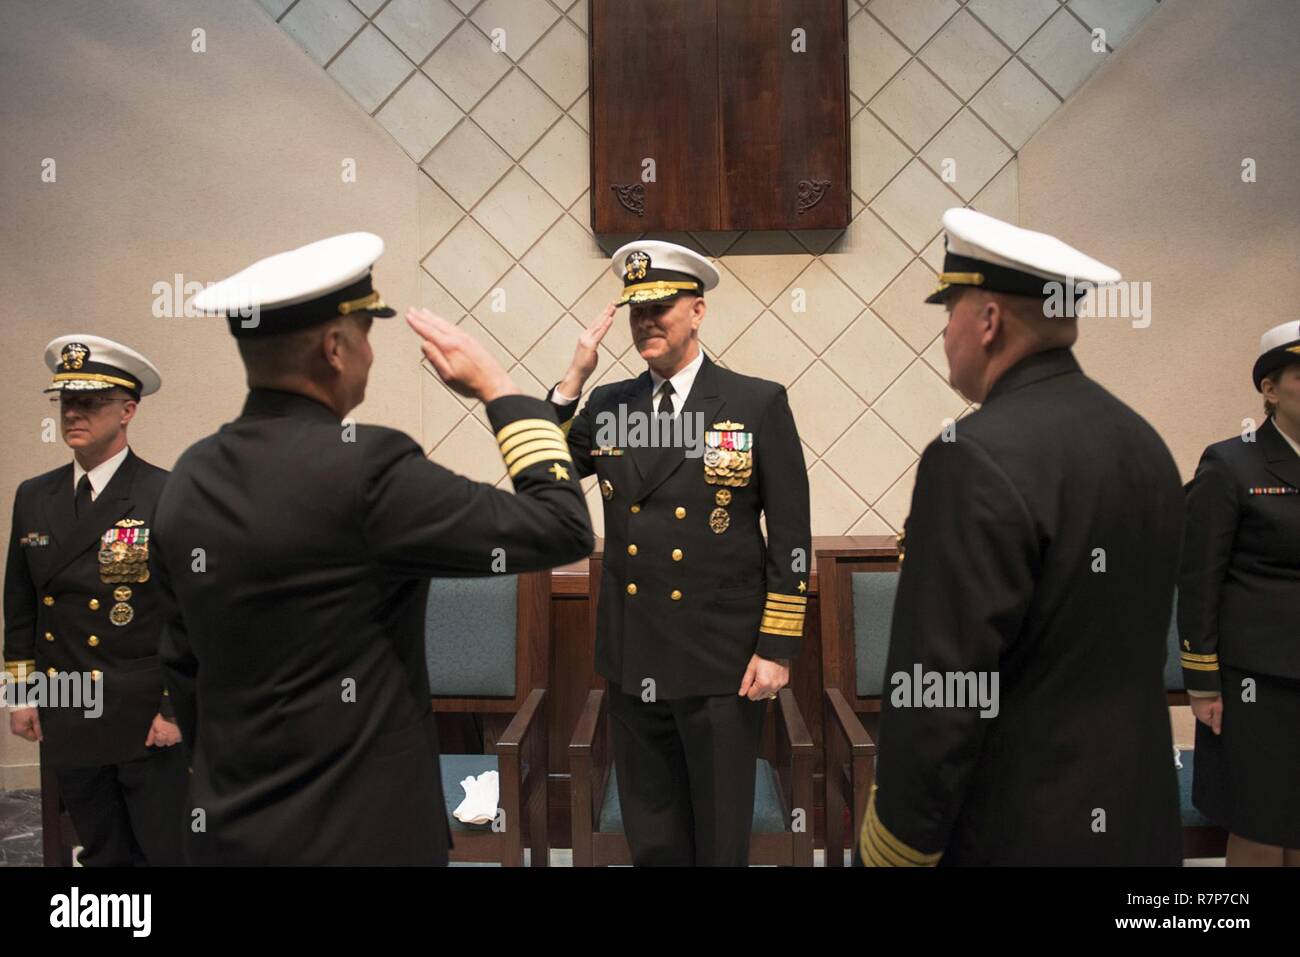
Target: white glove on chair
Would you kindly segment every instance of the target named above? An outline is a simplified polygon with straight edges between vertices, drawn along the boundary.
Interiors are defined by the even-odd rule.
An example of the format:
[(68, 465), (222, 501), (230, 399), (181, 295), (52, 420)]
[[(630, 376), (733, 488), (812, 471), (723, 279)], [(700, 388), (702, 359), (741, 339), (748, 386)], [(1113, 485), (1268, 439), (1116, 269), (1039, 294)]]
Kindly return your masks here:
[(472, 776), (467, 777), (460, 782), (466, 796), (453, 812), (454, 817), (463, 823), (472, 824), (488, 824), (494, 820), (497, 812), (499, 797), (499, 773), (495, 771), (485, 771), (476, 778)]

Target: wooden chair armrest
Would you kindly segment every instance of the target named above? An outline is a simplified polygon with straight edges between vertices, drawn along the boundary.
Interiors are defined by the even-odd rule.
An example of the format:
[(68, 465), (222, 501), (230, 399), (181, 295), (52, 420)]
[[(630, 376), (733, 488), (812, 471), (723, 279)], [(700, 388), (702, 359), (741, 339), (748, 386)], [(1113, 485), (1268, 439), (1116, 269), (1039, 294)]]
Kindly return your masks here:
[(787, 687), (779, 690), (777, 699), (778, 711), (781, 717), (780, 727), (791, 750), (795, 752), (804, 751), (813, 752), (814, 744), (792, 689)]
[(597, 732), (605, 694), (603, 690), (597, 689), (589, 692), (569, 745), (571, 760), (578, 755), (590, 755)]
[(830, 730), (837, 731), (848, 742), (852, 756), (857, 757), (876, 755), (876, 745), (849, 704), (839, 688), (831, 687), (824, 689), (829, 712), (835, 720), (828, 725)]
[(505, 730), (498, 739), (496, 746), (497, 753), (518, 753), (536, 726), (535, 719), (542, 714), (542, 705), (546, 694), (545, 689), (536, 688), (528, 695), (520, 709), (514, 716)]

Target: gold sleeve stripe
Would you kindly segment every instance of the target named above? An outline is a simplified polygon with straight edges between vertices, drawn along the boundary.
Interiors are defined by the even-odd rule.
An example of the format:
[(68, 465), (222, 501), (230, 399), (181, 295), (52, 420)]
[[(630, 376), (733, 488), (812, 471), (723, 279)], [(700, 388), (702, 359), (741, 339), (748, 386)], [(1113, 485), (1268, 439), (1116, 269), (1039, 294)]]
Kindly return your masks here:
[(503, 444), (508, 439), (522, 431), (533, 429), (544, 429), (559, 432), (559, 426), (553, 421), (546, 419), (534, 419), (519, 419), (506, 425), (496, 433), (496, 438), (499, 444)]
[(904, 842), (886, 828), (877, 815), (875, 797), (877, 788), (873, 786), (860, 837), (860, 848), (864, 861), (880, 867), (882, 863), (892, 866), (934, 866), (942, 858), (942, 852), (923, 853)]
[(760, 625), (760, 632), (775, 635), (802, 638), (802, 624), (793, 624), (777, 621), (764, 617)]
[(508, 467), (517, 460), (538, 451), (545, 450), (555, 450), (564, 460), (569, 461), (569, 454), (567, 445), (549, 437), (534, 439), (518, 445), (507, 452), (503, 450), (503, 458)]
[(21, 682), (26, 680), (29, 675), (35, 672), (35, 663), (34, 659), (20, 659), (16, 660), (6, 660), (4, 670), (10, 674), (15, 681)]
[(550, 462), (561, 461), (572, 462), (566, 450), (562, 453), (552, 449), (545, 449), (525, 456), (509, 466), (509, 474), (512, 479), (522, 471), (533, 465), (543, 462)]
[(778, 606), (773, 606), (769, 604), (764, 611), (765, 616), (782, 619), (794, 622), (802, 622), (805, 618), (805, 614), (802, 612), (785, 611)]
[(560, 430), (554, 427), (550, 429), (531, 429), (518, 432), (506, 439), (500, 441), (499, 444), (502, 454), (506, 454), (520, 447), (536, 441), (548, 441), (563, 444), (567, 444)]
[(1187, 660), (1207, 662), (1217, 662), (1218, 658), (1217, 653), (1207, 654), (1200, 654), (1188, 652), (1180, 652), (1182, 659)]
[(1218, 663), (1206, 663), (1183, 661), (1181, 666), (1186, 670), (1213, 672), (1220, 670)]
[(806, 606), (807, 600), (807, 596), (791, 595), (787, 595), (775, 593), (766, 593), (767, 600), (793, 605)]

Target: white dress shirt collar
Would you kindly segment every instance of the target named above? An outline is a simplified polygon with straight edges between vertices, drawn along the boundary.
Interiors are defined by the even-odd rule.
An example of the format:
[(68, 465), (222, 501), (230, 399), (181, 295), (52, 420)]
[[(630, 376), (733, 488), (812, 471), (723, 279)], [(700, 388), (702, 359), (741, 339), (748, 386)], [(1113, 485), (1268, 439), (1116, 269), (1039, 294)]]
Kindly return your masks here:
[[(673, 387), (673, 397), (674, 413), (679, 412), (684, 405), (705, 357), (704, 350), (700, 347), (696, 357), (669, 379)], [(652, 386), (651, 393), (653, 403), (664, 380), (665, 379), (651, 368), (650, 373)]]
[(82, 476), (88, 474), (91, 487), (91, 497), (93, 502), (109, 483), (129, 453), (129, 446), (125, 446), (121, 451), (92, 469), (88, 472), (74, 459), (74, 479), (73, 484), (74, 494)]
[(1294, 439), (1277, 426), (1276, 420), (1273, 420), (1273, 426), (1275, 429), (1290, 446), (1297, 455), (1300, 456), (1300, 444)]

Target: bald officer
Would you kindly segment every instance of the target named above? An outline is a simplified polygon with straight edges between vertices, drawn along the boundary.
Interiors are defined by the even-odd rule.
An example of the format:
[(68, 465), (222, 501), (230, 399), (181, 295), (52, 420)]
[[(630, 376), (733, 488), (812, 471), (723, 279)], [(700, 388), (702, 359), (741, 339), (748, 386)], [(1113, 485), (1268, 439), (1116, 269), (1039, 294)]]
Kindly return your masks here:
[[(746, 865), (748, 856), (759, 740), (766, 704), (789, 680), (789, 662), (799, 654), (806, 607), (810, 541), (809, 494), (802, 448), (783, 386), (720, 368), (703, 353), (698, 334), (706, 313), (705, 293), (719, 282), (718, 272), (705, 257), (675, 244), (642, 240), (616, 251), (611, 268), (624, 282), (623, 295), (585, 331), (566, 376), (549, 395), (568, 428), (568, 443), (579, 475), (598, 475), (605, 515), (604, 569), (597, 613), (596, 668), (608, 680), (614, 761), (625, 829), (634, 863), (644, 865)], [(597, 387), (579, 413), (576, 400), (596, 365), (598, 347), (620, 305), (628, 305), (631, 336), (647, 368), (639, 377)]]
[[(1147, 422), (1084, 374), (1070, 349), (1076, 339), (1075, 298), (1090, 283), (1118, 282), (1119, 273), (1061, 242), (964, 208), (944, 214), (947, 248), (940, 288), (926, 300), (948, 310), (944, 342), (952, 386), (981, 408), (927, 447), (918, 468), (894, 610), (879, 733), (877, 777), (860, 837), (860, 855), (868, 865), (1114, 864), (1177, 865), (1181, 858), (1180, 818), (1163, 672), (1181, 535), (1182, 493), (1178, 471), (1164, 443)], [(987, 692), (977, 704), (954, 693), (973, 681)], [(906, 687), (917, 674), (930, 688), (953, 689), (951, 696)]]
[(162, 624), (157, 581), (151, 575), (150, 539), (155, 507), (168, 473), (133, 454), (126, 434), (143, 397), (159, 390), (162, 381), (153, 363), (131, 348), (99, 336), (77, 334), (59, 337), (47, 345), (45, 355), (64, 441), (73, 451), (73, 462), (23, 483), (16, 494), (5, 575), (5, 666), (11, 686), (10, 730), (18, 736), (41, 743), (41, 764), (51, 767), (83, 848), (79, 860), (85, 866), (168, 865), (182, 863), (185, 766), (157, 654)]
[(586, 508), (561, 431), (547, 403), (523, 396), (478, 342), (429, 312), (406, 314), (436, 372), (461, 394), (482, 400), (516, 494), (468, 480), (435, 464), (402, 432), (343, 421), (363, 399), (373, 356), (368, 338), (372, 320), (394, 315), (372, 284), (371, 267), (383, 251), (382, 239), (366, 232), (334, 237), (260, 261), (196, 297), (197, 309), (226, 315), (251, 387), (239, 417), (182, 454), (158, 508), (157, 533), (161, 571), (176, 609), (164, 641), (164, 662), (192, 762), (190, 861), (222, 864), (446, 864), (449, 844), (424, 648), (428, 578), (526, 572), (570, 562), (589, 554), (593, 543)]

